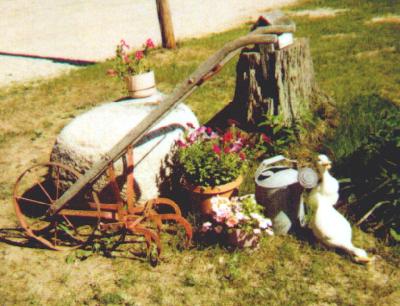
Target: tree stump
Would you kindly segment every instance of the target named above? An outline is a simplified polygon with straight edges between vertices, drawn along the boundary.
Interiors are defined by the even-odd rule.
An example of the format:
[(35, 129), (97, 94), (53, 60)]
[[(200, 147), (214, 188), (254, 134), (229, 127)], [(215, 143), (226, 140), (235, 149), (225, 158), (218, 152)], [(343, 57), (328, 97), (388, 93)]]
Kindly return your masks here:
[(282, 113), (284, 122), (289, 125), (299, 120), (303, 111), (308, 111), (310, 103), (317, 98), (313, 66), (310, 52), (308, 39), (301, 38), (295, 40), (293, 44), (280, 50), (270, 50), (268, 45), (258, 45), (252, 50), (245, 50), (241, 53), (239, 61), (237, 65), (237, 77), (235, 95), (232, 104), (237, 114), (241, 114), (240, 121), (254, 127), (264, 120), (266, 114), (277, 115)]

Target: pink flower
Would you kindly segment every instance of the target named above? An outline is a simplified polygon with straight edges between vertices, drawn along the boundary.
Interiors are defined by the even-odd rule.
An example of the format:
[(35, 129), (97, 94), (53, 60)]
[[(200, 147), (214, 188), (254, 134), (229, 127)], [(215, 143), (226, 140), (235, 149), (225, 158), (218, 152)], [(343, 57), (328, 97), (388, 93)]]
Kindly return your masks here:
[(217, 216), (219, 215), (215, 216), (215, 221), (217, 221), (219, 223), (223, 223), (225, 221), (225, 217), (223, 216)]
[(223, 140), (224, 142), (228, 142), (232, 141), (233, 137), (233, 136), (232, 132), (229, 131), (227, 132), (223, 135)]
[(130, 60), (128, 55), (124, 55), (123, 59), (125, 63), (130, 63)]
[(239, 221), (238, 219), (233, 216), (231, 216), (231, 217), (227, 219), (226, 224), (229, 227), (233, 227), (237, 225)]
[(270, 219), (265, 218), (261, 218), (257, 221), (259, 222), (259, 227), (262, 229), (266, 229), (272, 226), (272, 223)]
[(214, 132), (212, 132), (210, 136), (210, 139), (215, 139), (219, 138), (218, 134)]
[(258, 228), (254, 229), (253, 228), (253, 233), (257, 235), (260, 234), (261, 234), (261, 230)]
[(228, 206), (224, 205), (220, 205), (222, 206), (213, 207), (213, 209), (215, 213), (215, 219), (216, 221), (221, 223), (225, 221), (225, 220), (231, 216), (231, 214)]
[(228, 198), (216, 196), (211, 199), (211, 204), (212, 210), (215, 216), (215, 220), (218, 222), (224, 222), (227, 218), (231, 217), (232, 213), (230, 205), (230, 201)]
[(274, 232), (272, 230), (268, 228), (269, 229), (265, 229), (265, 231), (268, 235), (273, 236), (274, 234)]
[(210, 230), (212, 225), (212, 223), (210, 222), (204, 222), (202, 225), (201, 232), (206, 232)]
[(151, 38), (150, 38), (146, 40), (146, 44), (147, 48), (154, 48), (155, 46)]
[(126, 40), (121, 39), (120, 42), (121, 46), (126, 47), (128, 49), (131, 47), (124, 41)]
[(198, 133), (193, 132), (191, 133), (187, 136), (187, 141), (190, 143), (194, 143), (196, 140), (198, 135), (196, 134)]
[(204, 126), (202, 126), (198, 128), (197, 131), (199, 134), (205, 133), (207, 128)]
[(214, 229), (217, 234), (219, 234), (223, 231), (223, 227), (221, 225), (217, 225)]
[(212, 149), (217, 155), (221, 155), (221, 149), (218, 145), (214, 144)]
[(209, 127), (207, 127), (206, 130), (207, 135), (210, 136), (212, 133), (212, 129)]
[(242, 144), (239, 142), (234, 143), (231, 147), (230, 152), (232, 152), (236, 153), (240, 151), (242, 147)]
[(243, 213), (239, 212), (238, 211), (235, 215), (238, 221), (244, 220), (245, 219), (245, 215)]
[(185, 143), (181, 140), (177, 140), (176, 143), (178, 146), (178, 147), (183, 148), (187, 147), (187, 144)]
[(144, 56), (144, 55), (143, 51), (139, 50), (141, 51), (136, 51), (135, 56), (135, 57), (137, 60), (141, 60)]
[(270, 138), (266, 135), (263, 133), (261, 135), (263, 141), (269, 144), (272, 142)]

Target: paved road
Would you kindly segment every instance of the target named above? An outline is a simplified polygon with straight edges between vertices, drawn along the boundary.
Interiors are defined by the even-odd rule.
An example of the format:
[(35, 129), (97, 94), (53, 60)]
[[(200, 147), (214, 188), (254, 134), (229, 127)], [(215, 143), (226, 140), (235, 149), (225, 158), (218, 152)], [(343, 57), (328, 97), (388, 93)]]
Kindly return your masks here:
[[(0, 86), (8, 84), (14, 81), (23, 81), (38, 77), (49, 76), (72, 68), (73, 66), (49, 60), (43, 58), (51, 57), (92, 61), (102, 60), (113, 56), (115, 46), (122, 37), (133, 46), (139, 46), (150, 36), (157, 44), (161, 41), (156, 11), (155, 0), (4, 0), (0, 0), (0, 31)], [(171, 8), (175, 34), (178, 39), (199, 36), (214, 32), (221, 31), (234, 26), (246, 20), (257, 17), (261, 12), (272, 8), (295, 2), (294, 0), (169, 0)], [(16, 55), (32, 55), (32, 57), (21, 57)]]

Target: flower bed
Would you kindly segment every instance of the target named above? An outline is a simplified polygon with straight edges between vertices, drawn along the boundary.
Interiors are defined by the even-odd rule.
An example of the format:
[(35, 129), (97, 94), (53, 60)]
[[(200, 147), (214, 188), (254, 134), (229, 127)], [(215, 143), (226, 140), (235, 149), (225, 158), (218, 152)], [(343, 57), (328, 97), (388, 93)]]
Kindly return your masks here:
[(254, 247), (258, 244), (259, 238), (263, 235), (273, 235), (272, 227), (272, 223), (270, 219), (264, 217), (261, 212), (262, 212), (263, 207), (257, 204), (253, 195), (246, 195), (248, 196), (236, 197), (230, 199), (223, 197), (216, 196), (211, 199), (212, 207), (212, 214), (210, 219), (202, 224), (200, 232), (204, 234), (215, 234), (232, 246), (241, 248), (244, 247)]

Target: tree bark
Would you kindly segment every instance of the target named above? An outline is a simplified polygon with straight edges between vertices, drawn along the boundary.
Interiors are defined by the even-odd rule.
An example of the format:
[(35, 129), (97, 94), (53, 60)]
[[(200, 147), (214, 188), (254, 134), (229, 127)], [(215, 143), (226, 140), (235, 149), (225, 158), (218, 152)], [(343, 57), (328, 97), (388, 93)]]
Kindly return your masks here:
[(168, 0), (156, 0), (158, 17), (159, 21), (162, 39), (162, 44), (164, 48), (167, 48), (172, 49), (176, 48), (176, 44), (175, 39), (171, 14), (169, 5)]
[(267, 45), (259, 45), (251, 50), (244, 50), (240, 56), (237, 66), (237, 77), (235, 95), (232, 104), (236, 114), (240, 115), (240, 121), (248, 125), (255, 127), (264, 120), (267, 114), (274, 115), (282, 114), (285, 123), (289, 125), (299, 120), (303, 111), (307, 111), (310, 105), (316, 97), (317, 90), (315, 82), (313, 65), (310, 52), (308, 39), (301, 38), (295, 40), (293, 44), (280, 50), (271, 51)]

